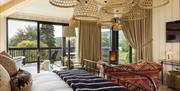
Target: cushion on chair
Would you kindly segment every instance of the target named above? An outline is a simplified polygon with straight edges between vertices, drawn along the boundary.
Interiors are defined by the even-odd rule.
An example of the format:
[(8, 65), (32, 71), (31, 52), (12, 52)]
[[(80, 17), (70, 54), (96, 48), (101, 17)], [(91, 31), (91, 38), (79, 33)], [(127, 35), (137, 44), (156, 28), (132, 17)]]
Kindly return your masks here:
[(10, 84), (11, 82), (11, 87), (12, 91), (31, 91), (32, 81), (31, 74), (28, 72), (24, 70), (20, 69), (16, 75), (12, 77), (11, 76), (11, 80)]
[(0, 54), (4, 55), (11, 58), (13, 57), (8, 53), (4, 51), (3, 51), (1, 52), (0, 53)]
[(0, 55), (0, 64), (6, 69), (10, 76), (12, 76), (16, 74), (19, 69), (17, 67), (15, 61), (13, 61), (13, 59), (1, 54)]
[(0, 91), (11, 91), (10, 81), (10, 77), (8, 73), (2, 65), (0, 63)]

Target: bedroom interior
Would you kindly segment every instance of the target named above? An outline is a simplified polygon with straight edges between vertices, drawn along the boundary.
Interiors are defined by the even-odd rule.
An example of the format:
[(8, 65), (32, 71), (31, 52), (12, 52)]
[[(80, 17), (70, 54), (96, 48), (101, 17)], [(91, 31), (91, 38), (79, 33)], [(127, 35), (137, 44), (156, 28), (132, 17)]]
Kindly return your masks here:
[(180, 8), (180, 0), (0, 0), (0, 91), (179, 91), (180, 89)]

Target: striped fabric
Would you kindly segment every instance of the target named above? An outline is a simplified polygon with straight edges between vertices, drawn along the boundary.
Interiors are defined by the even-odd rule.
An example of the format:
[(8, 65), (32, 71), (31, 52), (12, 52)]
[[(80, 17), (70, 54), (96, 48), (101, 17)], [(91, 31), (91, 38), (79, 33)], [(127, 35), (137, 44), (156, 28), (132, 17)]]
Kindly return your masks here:
[(63, 80), (71, 87), (72, 87), (74, 91), (128, 91), (125, 87), (121, 86), (118, 85), (113, 83), (113, 82), (108, 81), (100, 77), (95, 76), (83, 70), (72, 69), (74, 70), (60, 71), (52, 71), (55, 73)]

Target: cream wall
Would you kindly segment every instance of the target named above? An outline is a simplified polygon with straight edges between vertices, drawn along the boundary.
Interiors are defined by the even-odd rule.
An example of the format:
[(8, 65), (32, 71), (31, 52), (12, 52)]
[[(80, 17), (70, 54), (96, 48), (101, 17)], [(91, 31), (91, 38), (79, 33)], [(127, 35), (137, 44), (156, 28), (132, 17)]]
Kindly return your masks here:
[(1, 16), (0, 17), (0, 51), (6, 50), (6, 18)]
[(167, 54), (169, 50), (172, 50), (172, 55), (173, 55), (172, 59), (176, 61), (179, 61), (180, 63), (180, 43), (166, 43), (166, 22), (178, 20), (180, 20), (180, 0), (168, 0), (171, 2), (165, 6), (153, 9), (153, 59), (157, 62), (159, 62), (159, 59), (167, 59)]

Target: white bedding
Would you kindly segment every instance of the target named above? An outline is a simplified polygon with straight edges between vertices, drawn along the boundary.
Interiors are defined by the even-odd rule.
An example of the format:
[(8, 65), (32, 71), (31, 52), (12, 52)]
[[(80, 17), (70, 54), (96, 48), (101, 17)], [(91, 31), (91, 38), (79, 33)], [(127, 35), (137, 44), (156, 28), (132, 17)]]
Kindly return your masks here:
[(36, 74), (32, 76), (33, 80), (32, 91), (73, 91), (73, 89), (69, 87), (69, 85), (64, 82), (61, 78), (54, 73), (50, 72), (46, 72), (48, 73), (44, 73)]

